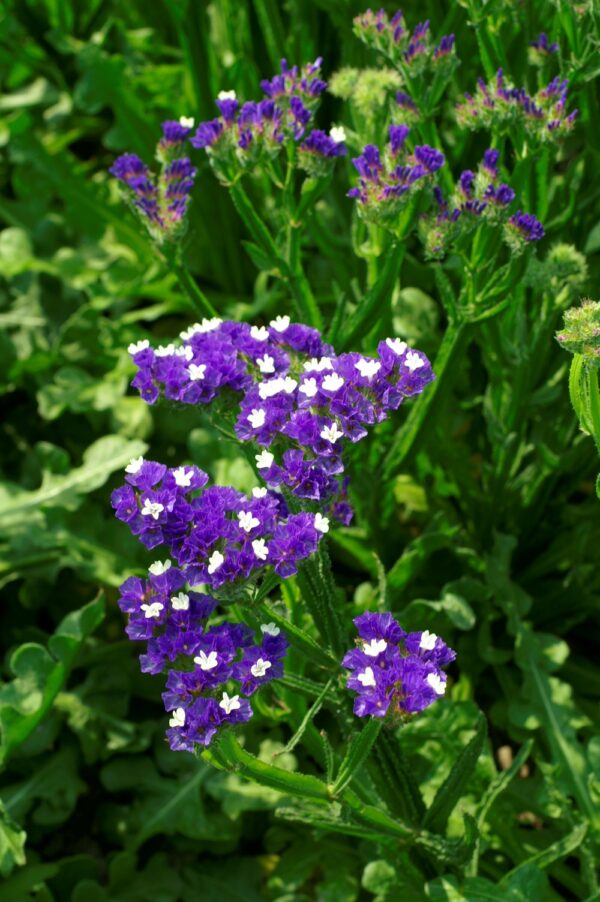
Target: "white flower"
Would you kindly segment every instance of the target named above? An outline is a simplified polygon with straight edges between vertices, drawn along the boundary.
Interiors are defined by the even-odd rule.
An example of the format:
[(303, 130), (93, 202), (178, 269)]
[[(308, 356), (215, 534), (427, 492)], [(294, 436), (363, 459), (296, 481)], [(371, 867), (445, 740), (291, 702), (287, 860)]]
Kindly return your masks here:
[(128, 347), (128, 353), (133, 356), (142, 351), (150, 347), (149, 340), (145, 339), (139, 341), (135, 343), (131, 343)]
[(403, 355), (407, 348), (407, 343), (398, 338), (387, 338), (385, 341), (387, 346), (398, 356)]
[(268, 669), (272, 666), (270, 661), (264, 659), (259, 657), (256, 662), (256, 663), (251, 666), (250, 671), (252, 675), (257, 678), (264, 677)]
[(264, 425), (266, 418), (266, 413), (264, 409), (253, 409), (247, 418), (251, 425), (253, 429), (258, 429)]
[(267, 328), (263, 326), (259, 327), (253, 325), (250, 330), (250, 334), (253, 339), (260, 341), (266, 341), (269, 337), (269, 333)]
[(210, 651), (208, 655), (203, 651), (201, 650), (198, 656), (194, 657), (194, 663), (200, 666), (203, 671), (207, 671), (213, 669), (218, 666), (218, 656), (216, 651)]
[(424, 366), (424, 362), (417, 353), (413, 351), (409, 351), (406, 355), (404, 362), (405, 366), (412, 372)]
[(201, 324), (196, 324), (193, 331), (200, 333), (207, 333), (215, 330), (219, 328), (222, 323), (222, 319), (216, 317), (210, 318), (212, 319), (203, 318)]
[(189, 117), (181, 116), (179, 120), (179, 123), (182, 127), (190, 129), (194, 127), (195, 121), (193, 117)]
[(222, 565), (225, 559), (223, 555), (219, 550), (215, 550), (210, 557), (208, 563), (208, 574), (211, 575)]
[(158, 502), (152, 502), (148, 499), (146, 499), (140, 513), (144, 516), (150, 516), (157, 521), (165, 506)]
[(171, 597), (171, 602), (173, 610), (178, 610), (185, 611), (189, 609), (189, 596), (182, 592), (180, 592), (176, 595)]
[(336, 373), (335, 372), (329, 374), (325, 376), (322, 383), (322, 387), (324, 390), (336, 392), (338, 390), (343, 386), (345, 380)]
[(260, 525), (260, 520), (253, 516), (251, 512), (240, 511), (238, 514), (239, 525), (242, 530), (248, 533), (249, 532), (256, 527)]
[(173, 711), (172, 715), (169, 720), (169, 726), (174, 728), (181, 727), (185, 725), (185, 711), (183, 707), (178, 707)]
[(191, 363), (188, 368), (189, 377), (191, 381), (196, 381), (203, 380), (205, 376), (207, 365), (203, 364), (198, 365)]
[(295, 390), (298, 384), (296, 380), (288, 376), (282, 379), (282, 388), (285, 393), (290, 394)]
[(289, 394), (293, 392), (297, 385), (297, 381), (290, 377), (278, 377), (265, 382), (258, 383), (259, 395), (263, 401), (282, 392)]
[(240, 709), (241, 705), (239, 699), (239, 695), (235, 695), (231, 697), (229, 697), (227, 692), (224, 692), (221, 700), (218, 705), (224, 710), (226, 714), (230, 714), (232, 710)]
[(278, 315), (275, 319), (271, 321), (269, 325), (277, 332), (283, 332), (289, 327), (290, 323), (290, 317), (286, 315)]
[(256, 465), (258, 469), (268, 469), (272, 466), (274, 459), (273, 454), (266, 450), (264, 450), (259, 454), (255, 455)]
[(371, 667), (366, 667), (365, 671), (357, 675), (358, 681), (365, 687), (372, 687), (376, 686), (376, 682), (373, 670)]
[(164, 606), (161, 602), (154, 602), (150, 604), (142, 604), (141, 609), (144, 613), (146, 619), (155, 618), (159, 617), (162, 610)]
[(252, 490), (253, 497), (258, 499), (267, 496), (267, 487), (254, 487)]
[(363, 653), (370, 657), (376, 657), (387, 648), (387, 642), (383, 639), (378, 640), (374, 638), (369, 643), (365, 642), (363, 645)]
[(422, 632), (422, 633), (419, 645), (419, 648), (423, 650), (430, 650), (434, 649), (438, 637), (435, 633), (431, 633), (427, 630)]
[(274, 358), (266, 354), (262, 358), (258, 358), (256, 362), (261, 373), (266, 374), (270, 374), (275, 373)]
[(440, 677), (437, 673), (431, 673), (427, 675), (426, 681), (433, 690), (437, 695), (444, 695), (446, 688), (446, 681)]
[(186, 472), (185, 467), (181, 466), (172, 471), (173, 477), (177, 486), (182, 487), (189, 487), (191, 483), (193, 476), (193, 470)]
[(155, 349), (155, 355), (158, 357), (166, 357), (175, 355), (176, 353), (175, 345), (172, 343), (166, 346), (160, 346)]
[(316, 530), (324, 534), (329, 531), (329, 519), (321, 514), (316, 512), (314, 522), (314, 526)]
[(344, 143), (346, 140), (346, 134), (344, 128), (340, 126), (335, 126), (330, 129), (329, 135), (335, 143)]
[(316, 380), (312, 376), (303, 382), (300, 386), (299, 391), (306, 395), (307, 398), (312, 398), (317, 394), (318, 390), (318, 386)]
[(149, 568), (149, 574), (157, 576), (164, 574), (172, 567), (171, 561), (168, 559), (163, 562), (155, 561)]
[(268, 548), (266, 544), (264, 539), (260, 538), (252, 541), (252, 548), (255, 555), (258, 559), (263, 561), (267, 559), (268, 553)]
[(145, 461), (143, 457), (136, 458), (132, 458), (129, 463), (125, 468), (125, 472), (132, 474), (137, 474), (141, 469)]
[(218, 94), (218, 100), (236, 100), (236, 90), (221, 90)]
[(344, 433), (339, 429), (337, 423), (333, 422), (330, 426), (326, 426), (322, 429), (320, 433), (320, 437), (326, 441), (328, 441), (332, 444), (335, 444), (336, 441), (343, 436)]
[(193, 349), (189, 345), (185, 345), (180, 347), (176, 349), (176, 356), (182, 357), (189, 363), (193, 359), (194, 353)]
[(333, 369), (333, 366), (329, 357), (323, 357), (319, 359), (313, 358), (303, 364), (305, 371), (309, 372), (313, 371), (320, 372)]
[(180, 337), (183, 341), (187, 341), (195, 334), (203, 330), (200, 323), (196, 323), (192, 325), (187, 329), (179, 333)]
[(260, 627), (261, 631), (263, 634), (275, 637), (280, 634), (280, 630), (275, 623), (271, 622), (266, 624), (262, 624)]
[(369, 360), (362, 358), (355, 363), (355, 368), (360, 371), (361, 376), (370, 380), (381, 368), (381, 363), (375, 360)]

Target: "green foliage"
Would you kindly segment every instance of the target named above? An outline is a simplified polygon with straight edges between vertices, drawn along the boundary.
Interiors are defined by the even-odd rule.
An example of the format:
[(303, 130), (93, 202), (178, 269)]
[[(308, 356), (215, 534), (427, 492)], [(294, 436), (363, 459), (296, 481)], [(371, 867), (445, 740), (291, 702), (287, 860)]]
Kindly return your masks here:
[[(600, 281), (600, 236), (597, 138), (600, 17), (594, 2), (432, 2), (405, 11), (409, 26), (428, 17), (434, 35), (455, 32), (459, 65), (448, 84), (426, 84), (429, 110), (411, 124), (419, 142), (440, 145), (447, 158), (443, 180), (475, 166), (486, 146), (497, 146), (522, 207), (545, 221), (546, 237), (534, 254), (502, 258), (485, 235), (465, 254), (428, 263), (414, 233), (421, 208), (408, 211), (394, 240), (357, 217), (347, 189), (356, 181), (350, 160), (367, 142), (382, 143), (388, 122), (401, 120), (393, 95), (407, 87), (404, 74), (356, 41), (351, 20), (363, 7), (338, 0), (226, 0), (120, 4), (111, 0), (6, 0), (0, 13), (0, 388), (5, 412), (0, 447), (0, 580), (3, 658), (0, 688), (0, 902), (30, 899), (82, 902), (167, 902), (205, 900), (353, 902), (360, 899), (448, 902), (597, 899), (600, 780), (598, 632), (600, 512), (596, 495), (600, 422), (594, 305), (576, 306)], [(350, 494), (357, 518), (329, 535), (335, 586), (324, 554), (305, 568), (299, 579), (265, 581), (251, 601), (232, 604), (240, 619), (274, 621), (291, 641), (285, 677), (256, 701), (256, 715), (243, 733), (227, 733), (200, 758), (167, 751), (160, 679), (138, 674), (138, 649), (125, 639), (116, 588), (152, 560), (113, 518), (108, 499), (126, 462), (146, 452), (170, 465), (193, 460), (219, 482), (247, 486), (251, 472), (238, 447), (208, 425), (197, 409), (148, 408), (129, 386), (133, 373), (126, 346), (148, 335), (157, 343), (188, 327), (198, 308), (243, 321), (287, 314), (320, 327), (338, 349), (373, 351), (378, 341), (393, 333), (414, 342), (435, 360), (436, 383), (350, 451)], [(150, 163), (161, 120), (185, 115), (208, 120), (218, 91), (235, 89), (243, 100), (258, 97), (260, 79), (274, 74), (281, 56), (300, 64), (319, 55), (330, 86), (316, 125), (344, 124), (350, 152), (327, 180), (307, 179), (295, 199), (258, 171), (226, 189), (194, 150), (199, 171), (180, 259), (157, 251), (122, 201), (107, 171), (116, 154), (131, 150)], [(395, 731), (354, 717), (338, 661), (350, 642), (352, 616), (388, 608), (407, 629), (435, 629), (458, 651), (446, 698)], [(573, 133), (556, 150), (527, 148), (509, 136), (460, 131), (453, 104), (481, 76), (491, 80), (498, 67), (534, 91), (557, 75), (568, 79), (579, 117)], [(561, 51), (529, 66), (526, 46), (544, 29)]]

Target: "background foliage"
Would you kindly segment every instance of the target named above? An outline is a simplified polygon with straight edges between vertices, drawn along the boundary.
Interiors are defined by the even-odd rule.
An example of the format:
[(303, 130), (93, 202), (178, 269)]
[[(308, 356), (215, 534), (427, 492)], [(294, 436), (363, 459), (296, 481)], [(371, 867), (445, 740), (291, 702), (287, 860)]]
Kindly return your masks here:
[[(406, 898), (440, 900), (597, 898), (593, 835), (598, 826), (598, 629), (600, 512), (593, 486), (597, 465), (592, 441), (578, 430), (566, 387), (569, 358), (552, 340), (563, 308), (579, 299), (531, 266), (502, 315), (478, 328), (432, 409), (414, 454), (398, 468), (379, 466), (405, 413), (359, 447), (352, 471), (356, 524), (333, 535), (331, 549), (346, 620), (366, 608), (391, 608), (405, 627), (438, 629), (458, 651), (451, 693), (402, 731), (402, 751), (429, 804), (471, 738), (482, 735), (455, 808), (437, 811), (437, 831), (463, 841), (469, 814), (481, 832), (460, 877), (450, 854), (433, 873), (420, 869), (400, 846), (321, 824), (280, 793), (166, 748), (159, 678), (141, 677), (116, 604), (116, 586), (148, 557), (112, 517), (108, 495), (125, 463), (152, 446), (152, 457), (170, 465), (191, 459), (219, 481), (244, 487), (250, 474), (234, 447), (215, 437), (195, 410), (148, 409), (128, 387), (132, 372), (126, 345), (146, 335), (171, 337), (195, 318), (189, 302), (118, 196), (106, 171), (117, 153), (133, 150), (150, 162), (162, 119), (187, 115), (210, 119), (218, 90), (235, 88), (243, 98), (257, 96), (259, 80), (277, 71), (280, 55), (299, 63), (323, 54), (325, 78), (342, 66), (375, 64), (352, 34), (352, 18), (363, 6), (350, 0), (220, 0), (216, 2), (7, 0), (0, 15), (0, 182), (0, 383), (3, 396), (0, 505), (3, 678), (1, 702), (0, 900), (145, 900), (208, 899), (337, 900)], [(551, 165), (542, 153), (529, 173), (531, 210), (544, 218), (547, 235), (538, 257), (562, 240), (587, 255), (588, 279), (580, 293), (593, 293), (600, 269), (600, 227), (597, 136), (598, 14), (592, 2), (423, 2), (403, 5), (409, 23), (429, 17), (434, 34), (456, 32), (460, 65), (439, 117), (441, 138), (454, 174), (479, 160), (487, 137), (457, 130), (451, 102), (501, 64), (518, 85), (531, 78), (525, 47), (543, 29), (560, 42), (559, 66), (582, 112), (577, 129)], [(198, 153), (199, 171), (186, 241), (186, 261), (215, 307), (234, 319), (292, 311), (285, 287), (259, 272), (241, 244), (248, 237), (226, 192)], [(307, 272), (327, 322), (340, 295), (359, 300), (367, 266), (351, 247), (350, 162), (346, 162), (303, 233)], [(265, 706), (248, 731), (248, 742), (264, 761), (309, 772), (322, 763), (328, 699), (296, 748), (285, 748), (314, 699), (284, 684), (281, 707)], [(415, 241), (408, 246), (401, 289), (394, 294), (394, 329), (433, 356), (445, 327), (439, 281)], [(343, 102), (326, 94), (319, 121), (350, 124)], [(267, 220), (274, 204), (266, 182), (252, 196)], [(488, 717), (488, 739), (478, 729), (479, 709)]]

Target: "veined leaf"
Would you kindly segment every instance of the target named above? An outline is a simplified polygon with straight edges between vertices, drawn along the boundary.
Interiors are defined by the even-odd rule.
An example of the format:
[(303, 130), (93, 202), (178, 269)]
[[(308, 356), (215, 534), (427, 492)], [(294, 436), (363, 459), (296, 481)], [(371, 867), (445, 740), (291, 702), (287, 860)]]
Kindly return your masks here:
[(482, 751), (487, 733), (487, 726), (485, 717), (481, 716), (477, 726), (475, 735), (467, 745), (455, 763), (450, 773), (438, 791), (423, 820), (423, 825), (429, 829), (440, 833), (444, 831), (449, 817), (462, 796), (475, 769), (479, 757)]

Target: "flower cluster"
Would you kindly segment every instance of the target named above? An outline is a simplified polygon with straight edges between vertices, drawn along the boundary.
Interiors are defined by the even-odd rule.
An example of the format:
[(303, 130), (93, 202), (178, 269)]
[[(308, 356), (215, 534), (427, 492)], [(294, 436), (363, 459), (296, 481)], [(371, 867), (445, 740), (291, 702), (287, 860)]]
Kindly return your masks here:
[(357, 198), (359, 214), (366, 219), (388, 225), (395, 220), (409, 198), (419, 191), (431, 184), (432, 178), (445, 161), (442, 153), (428, 145), (417, 145), (411, 152), (406, 145), (406, 139), (411, 129), (405, 125), (390, 125), (389, 130), (389, 142), (382, 154), (376, 145), (367, 145), (360, 156), (352, 160), (359, 175), (359, 185), (348, 192), (348, 196)]
[(572, 308), (565, 312), (563, 328), (556, 336), (558, 342), (566, 350), (574, 354), (579, 354), (584, 357), (587, 364), (600, 369), (600, 302), (586, 299), (581, 306)]
[(285, 488), (301, 498), (322, 502), (333, 500), (332, 515), (347, 523), (352, 513), (343, 499), (344, 446), (366, 437), (368, 427), (382, 421), (407, 398), (420, 393), (434, 377), (427, 357), (396, 338), (380, 342), (377, 357), (367, 357), (355, 352), (336, 355), (332, 347), (323, 342), (317, 330), (291, 322), (289, 316), (279, 316), (264, 327), (215, 319), (206, 320), (181, 333), (182, 343), (152, 349), (146, 339), (128, 348), (138, 369), (133, 384), (148, 403), (154, 403), (162, 392), (166, 398), (189, 404), (207, 404), (222, 402), (220, 417), (226, 419), (235, 410), (235, 431), (239, 440), (253, 442), (261, 450), (256, 455), (256, 467), (268, 486)]
[[(270, 159), (278, 154), (286, 138), (295, 141), (301, 141), (326, 84), (320, 77), (322, 58), (300, 69), (296, 66), (289, 67), (285, 59), (281, 61), (281, 73), (270, 80), (261, 81), (261, 86), (266, 96), (258, 102), (251, 101), (240, 104), (234, 91), (221, 91), (216, 102), (220, 117), (200, 124), (190, 142), (196, 148), (205, 149), (217, 176), (225, 182), (230, 181), (238, 170), (251, 168), (261, 159)], [(343, 142), (332, 135), (321, 139), (322, 132), (313, 133), (314, 137), (309, 136), (304, 145), (305, 151), (324, 158), (341, 155)], [(339, 149), (333, 154), (333, 144)]]
[(126, 484), (112, 492), (112, 504), (118, 519), (122, 520), (148, 549), (165, 544), (189, 585), (207, 584), (214, 590), (235, 584), (249, 585), (270, 565), (279, 576), (287, 577), (296, 573), (298, 563), (315, 552), (320, 540), (329, 528), (328, 519), (321, 514), (289, 513), (282, 496), (263, 488), (256, 488), (251, 498), (231, 487), (207, 486), (207, 474), (195, 466), (168, 468), (162, 464), (139, 458), (131, 461), (126, 470)]
[(557, 42), (550, 42), (546, 34), (542, 31), (537, 38), (529, 43), (529, 51), (528, 55), (530, 63), (537, 66), (543, 65), (547, 58), (559, 52), (559, 46)]
[(328, 174), (336, 158), (347, 154), (346, 142), (346, 135), (343, 127), (333, 126), (328, 134), (318, 129), (313, 130), (299, 148), (298, 159), (299, 165), (311, 175), (318, 176), (323, 176)]
[(217, 606), (215, 598), (186, 587), (186, 574), (168, 560), (152, 563), (146, 580), (132, 576), (121, 585), (120, 609), (128, 615), (127, 634), (132, 641), (146, 641), (146, 652), (140, 656), (141, 671), (153, 674), (166, 673), (166, 691), (163, 695), (165, 708), (171, 715), (166, 735), (171, 749), (193, 752), (197, 745), (207, 746), (221, 727), (249, 720), (253, 712), (247, 697), (283, 672), (282, 660), (287, 650), (287, 641), (273, 623), (261, 624), (260, 639), (256, 642), (254, 632), (246, 626), (225, 621), (209, 626), (207, 622)]
[(375, 613), (367, 612), (354, 619), (360, 638), (356, 647), (346, 654), (342, 663), (351, 672), (346, 687), (358, 693), (354, 701), (354, 713), (361, 717), (371, 716), (397, 718), (420, 712), (445, 694), (447, 677), (442, 668), (453, 661), (457, 655), (439, 637), (429, 631), (406, 633), (390, 613)]
[(428, 20), (416, 25), (412, 32), (407, 28), (403, 13), (399, 10), (390, 18), (383, 8), (376, 12), (369, 9), (354, 19), (354, 33), (366, 44), (382, 53), (404, 71), (408, 70), (411, 75), (418, 74), (428, 68), (439, 66), (443, 62), (450, 61), (451, 67), (455, 65), (454, 42), (454, 34), (443, 36), (437, 44), (431, 41)]
[(503, 70), (499, 69), (495, 78), (486, 84), (482, 78), (478, 80), (475, 95), (465, 94), (465, 99), (456, 106), (456, 114), (459, 125), (473, 129), (484, 128), (515, 134), (515, 130), (521, 130), (524, 136), (543, 142), (553, 141), (564, 136), (572, 130), (577, 114), (576, 110), (567, 115), (568, 81), (555, 78), (546, 86), (532, 96), (523, 88), (516, 88), (504, 78)]
[(183, 118), (179, 121), (167, 121), (162, 124), (163, 135), (157, 146), (156, 157), (162, 167), (158, 176), (151, 172), (147, 165), (135, 154), (125, 154), (118, 157), (109, 171), (125, 186), (126, 196), (154, 239), (159, 242), (174, 241), (180, 237), (196, 172), (188, 157), (184, 155), (185, 143), (193, 126), (193, 120)]
[(507, 209), (515, 199), (515, 193), (511, 187), (499, 180), (499, 151), (490, 148), (485, 153), (477, 172), (465, 169), (460, 175), (452, 194), (447, 200), (438, 186), (434, 187), (435, 208), (420, 218), (420, 234), (429, 257), (439, 258), (445, 254), (450, 246), (477, 227), (482, 220), (493, 225), (504, 225), (503, 237), (510, 248), (516, 253), (522, 252), (529, 242), (540, 240), (544, 235), (543, 225), (532, 215), (518, 211), (507, 220)]

